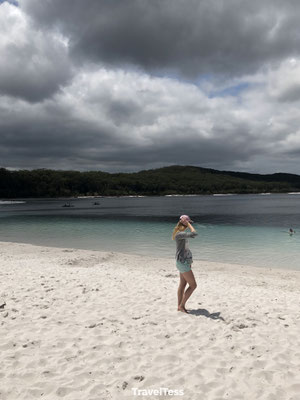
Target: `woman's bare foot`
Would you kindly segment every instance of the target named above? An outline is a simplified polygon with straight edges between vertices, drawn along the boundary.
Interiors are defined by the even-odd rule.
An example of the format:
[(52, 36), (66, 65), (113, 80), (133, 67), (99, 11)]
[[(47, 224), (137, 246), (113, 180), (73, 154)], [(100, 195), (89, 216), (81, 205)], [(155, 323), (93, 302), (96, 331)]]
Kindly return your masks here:
[(183, 313), (188, 313), (188, 312), (184, 306), (179, 306), (178, 309), (178, 311), (185, 312)]

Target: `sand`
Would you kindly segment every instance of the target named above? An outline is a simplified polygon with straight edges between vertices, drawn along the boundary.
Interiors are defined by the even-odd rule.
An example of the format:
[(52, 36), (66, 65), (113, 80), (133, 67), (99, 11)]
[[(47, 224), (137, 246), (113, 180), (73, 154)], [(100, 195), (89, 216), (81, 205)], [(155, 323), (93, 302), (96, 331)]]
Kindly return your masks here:
[[(178, 275), (173, 258), (167, 259), (152, 258), (116, 253), (41, 247), (24, 244), (0, 243), (0, 366), (0, 400), (57, 399), (86, 400), (127, 399), (180, 399), (184, 400), (237, 399), (298, 400), (300, 396), (300, 323), (299, 304), (300, 272), (195, 261), (193, 269), (198, 285), (187, 306), (191, 313), (185, 314), (177, 311), (177, 297)], [(153, 395), (150, 390), (157, 390), (161, 395)], [(167, 387), (173, 394), (166, 394)]]

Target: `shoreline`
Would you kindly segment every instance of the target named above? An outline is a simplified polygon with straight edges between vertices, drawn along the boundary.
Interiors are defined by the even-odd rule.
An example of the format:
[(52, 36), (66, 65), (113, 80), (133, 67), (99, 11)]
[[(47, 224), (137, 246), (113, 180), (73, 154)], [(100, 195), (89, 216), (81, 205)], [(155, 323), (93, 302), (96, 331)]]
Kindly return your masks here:
[(271, 196), (274, 195), (283, 195), (281, 194), (290, 195), (300, 195), (300, 191), (298, 192), (292, 192), (260, 192), (238, 193), (231, 193), (233, 192), (225, 193), (218, 193), (220, 192), (213, 193), (191, 194), (166, 194), (158, 195), (152, 194), (148, 195), (144, 194), (138, 195), (139, 194), (133, 195), (90, 195), (84, 196), (52, 197), (7, 197), (0, 198), (0, 201), (7, 202), (5, 201), (12, 202), (31, 200), (66, 200), (87, 199), (91, 199), (122, 198), (141, 198), (156, 197), (154, 198), (163, 197), (207, 197), (209, 196), (214, 197), (237, 196), (245, 196), (258, 195), (256, 196), (267, 195)]
[[(161, 255), (157, 257), (153, 257), (148, 255), (142, 254), (121, 252), (112, 250), (106, 250), (88, 249), (72, 247), (60, 246), (62, 247), (48, 245), (24, 242), (15, 241), (0, 241), (0, 247), (2, 244), (17, 245), (21, 245), (46, 248), (52, 249), (56, 249), (68, 251), (81, 251), (101, 253), (108, 253), (116, 255), (120, 257), (138, 257), (147, 259), (151, 260), (153, 259), (162, 261), (162, 263), (167, 262), (169, 265), (170, 261), (175, 265), (174, 257), (164, 257)], [(262, 270), (266, 272), (275, 270), (280, 272), (283, 274), (290, 272), (295, 272), (300, 274), (300, 269), (289, 268), (285, 268), (274, 266), (270, 267), (264, 266), (260, 266), (252, 264), (243, 264), (236, 262), (223, 262), (193, 258), (194, 264), (217, 265), (227, 266), (229, 269), (234, 267), (238, 269), (242, 268), (247, 269), (256, 269), (260, 271)]]
[[(7, 400), (50, 399), (79, 400), (83, 398), (90, 400), (134, 399), (133, 389), (146, 390), (164, 388), (183, 390), (184, 394), (176, 397), (181, 400), (217, 399), (250, 400), (256, 399), (275, 400), (297, 400), (299, 393), (298, 373), (300, 368), (299, 307), (300, 272), (208, 262), (195, 261), (193, 269), (198, 285), (187, 304), (190, 314), (177, 313), (177, 298), (178, 275), (173, 260), (110, 252), (48, 247), (0, 241), (0, 303), (5, 304), (0, 310), (1, 335), (0, 346), (0, 361), (3, 367), (0, 373), (0, 395)], [(148, 398), (163, 399), (171, 397), (162, 395)]]

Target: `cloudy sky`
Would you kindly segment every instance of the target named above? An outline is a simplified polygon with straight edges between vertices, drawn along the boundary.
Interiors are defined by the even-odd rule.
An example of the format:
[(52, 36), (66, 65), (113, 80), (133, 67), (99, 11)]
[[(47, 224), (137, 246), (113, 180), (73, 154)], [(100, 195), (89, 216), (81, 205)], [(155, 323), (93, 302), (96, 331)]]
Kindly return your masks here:
[(0, 1), (0, 165), (7, 168), (20, 169), (42, 168), (117, 171), (134, 171), (175, 164), (199, 166), (218, 169), (264, 173), (281, 172), (299, 173), (300, 137), (300, 2), (296, 0), (91, 0), (30, 0)]

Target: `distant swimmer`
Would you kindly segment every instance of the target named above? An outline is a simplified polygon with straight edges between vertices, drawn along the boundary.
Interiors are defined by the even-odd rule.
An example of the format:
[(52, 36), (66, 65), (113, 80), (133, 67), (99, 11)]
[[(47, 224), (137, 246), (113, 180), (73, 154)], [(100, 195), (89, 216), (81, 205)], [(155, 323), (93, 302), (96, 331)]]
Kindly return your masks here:
[(293, 228), (291, 228), (287, 231), (283, 231), (281, 232), (286, 233), (290, 235), (291, 236), (292, 236), (297, 233), (296, 232)]

